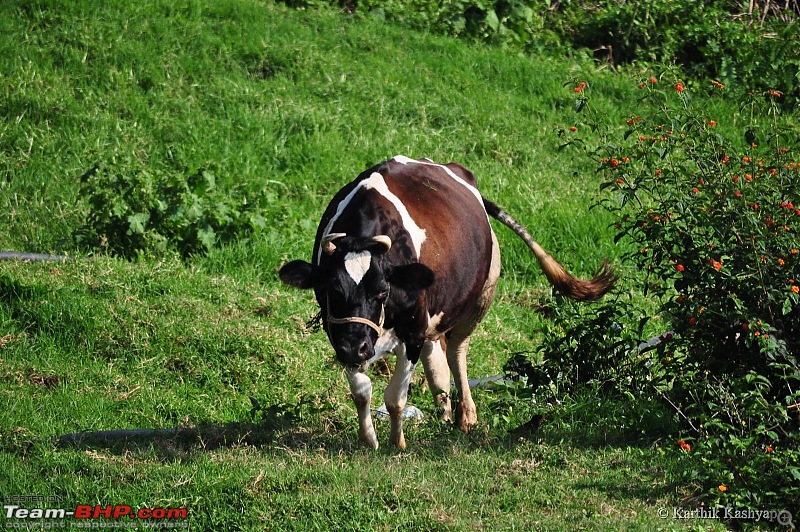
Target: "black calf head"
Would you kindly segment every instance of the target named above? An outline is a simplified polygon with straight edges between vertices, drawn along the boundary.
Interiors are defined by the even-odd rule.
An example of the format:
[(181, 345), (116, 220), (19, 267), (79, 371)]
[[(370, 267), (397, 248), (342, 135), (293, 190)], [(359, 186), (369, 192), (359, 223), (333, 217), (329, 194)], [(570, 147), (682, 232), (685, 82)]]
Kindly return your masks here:
[(390, 261), (388, 252), (391, 246), (389, 237), (382, 235), (371, 238), (352, 237), (336, 233), (327, 236), (320, 244), (321, 252), (318, 266), (298, 259), (288, 263), (280, 269), (279, 276), (284, 283), (299, 288), (313, 288), (322, 311), (327, 333), (339, 361), (345, 365), (359, 365), (374, 356), (374, 344), (381, 333), (385, 314), (388, 322), (394, 321), (394, 315), (411, 311), (418, 301), (420, 291), (430, 286), (434, 280), (434, 273), (420, 262), (394, 266)]

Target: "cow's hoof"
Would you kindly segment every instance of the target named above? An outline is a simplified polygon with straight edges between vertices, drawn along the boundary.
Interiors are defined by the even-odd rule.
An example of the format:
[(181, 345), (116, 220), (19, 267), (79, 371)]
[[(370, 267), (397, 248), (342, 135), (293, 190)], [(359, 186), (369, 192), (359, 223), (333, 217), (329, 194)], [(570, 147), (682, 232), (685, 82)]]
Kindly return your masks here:
[(462, 402), (457, 403), (455, 417), (456, 417), (455, 426), (464, 433), (469, 433), (473, 426), (477, 425), (477, 413), (474, 404), (466, 405)]
[[(398, 449), (402, 451), (406, 450), (406, 443), (403, 435), (401, 434), (397, 440), (392, 442)], [(393, 440), (396, 438), (392, 438)]]
[(443, 393), (436, 396), (435, 401), (436, 408), (438, 415), (440, 421), (445, 422), (452, 422), (452, 412), (450, 399), (447, 393)]
[(361, 434), (359, 438), (362, 444), (375, 450), (379, 449), (379, 445), (376, 434), (374, 432), (370, 434)]

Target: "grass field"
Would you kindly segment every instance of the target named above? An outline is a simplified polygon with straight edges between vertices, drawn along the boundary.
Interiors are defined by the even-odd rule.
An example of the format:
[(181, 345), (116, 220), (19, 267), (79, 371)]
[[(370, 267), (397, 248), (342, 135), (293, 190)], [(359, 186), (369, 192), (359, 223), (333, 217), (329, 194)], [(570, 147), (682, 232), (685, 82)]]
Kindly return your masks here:
[[(356, 446), (356, 420), (347, 385), (323, 334), (306, 331), (303, 323), (316, 312), (310, 295), (282, 287), (275, 271), (285, 260), (309, 257), (316, 223), (331, 195), (366, 167), (396, 154), (460, 162), (475, 171), (483, 192), (527, 225), (540, 243), (579, 276), (590, 275), (603, 258), (619, 258), (604, 212), (587, 209), (598, 184), (591, 164), (558, 149), (557, 129), (573, 124), (570, 78), (591, 82), (595, 106), (621, 127), (636, 103), (635, 77), (596, 70), (593, 64), (526, 57), (330, 13), (294, 11), (267, 1), (11, 2), (0, 7), (0, 239), (0, 250), (86, 254), (71, 238), (88, 213), (79, 193), (81, 176), (97, 162), (115, 162), (177, 173), (213, 164), (222, 185), (266, 194), (267, 228), (252, 237), (184, 261), (175, 254), (148, 254), (133, 262), (111, 257), (53, 263), (0, 262), (0, 496), (54, 496), (52, 506), (101, 505), (186, 509), (192, 530), (456, 530), (479, 529), (522, 530), (724, 528), (714, 521), (660, 519), (658, 509), (677, 507), (692, 489), (677, 485), (657, 425), (671, 422), (656, 415), (642, 431), (618, 430), (606, 415), (617, 407), (591, 397), (557, 409), (534, 436), (512, 432), (536, 410), (531, 404), (512, 411), (488, 389), (476, 392), (480, 424), (469, 436), (435, 422), (429, 395), (417, 385), (410, 398), (428, 417), (407, 429), (408, 452), (399, 452), (388, 446), (388, 424), (378, 422), (381, 449), (375, 453)], [(534, 352), (545, 323), (539, 305), (553, 303), (546, 282), (522, 243), (498, 227), (505, 265), (497, 302), (472, 343), (471, 377), (496, 375), (514, 351)], [(97, 431), (182, 427), (177, 435), (100, 442)], [(95, 431), (95, 439), (58, 444), (59, 435)], [(379, 391), (387, 377), (375, 377)]]

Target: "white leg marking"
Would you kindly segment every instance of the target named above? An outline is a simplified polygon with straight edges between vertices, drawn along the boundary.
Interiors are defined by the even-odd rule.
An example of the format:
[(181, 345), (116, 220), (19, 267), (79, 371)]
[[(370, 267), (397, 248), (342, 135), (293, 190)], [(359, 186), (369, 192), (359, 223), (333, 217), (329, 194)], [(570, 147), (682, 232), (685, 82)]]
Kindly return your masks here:
[(360, 252), (351, 252), (346, 254), (344, 260), (345, 269), (356, 284), (358, 286), (369, 269), (371, 264), (371, 253), (368, 251), (364, 251)]
[(428, 385), (434, 398), (435, 406), (441, 411), (440, 416), (440, 420), (445, 421), (450, 421), (452, 417), (451, 412), (451, 407), (449, 395), (450, 385), (450, 370), (439, 340), (427, 341), (423, 347), (420, 357), (425, 373)]
[(372, 384), (369, 378), (366, 374), (354, 369), (347, 369), (346, 373), (357, 410), (359, 421), (359, 438), (361, 442), (374, 449), (378, 449), (378, 442), (371, 415)]
[(414, 372), (415, 365), (408, 360), (404, 344), (399, 344), (395, 350), (397, 358), (394, 372), (384, 394), (384, 400), (388, 411), (390, 415), (391, 426), (390, 441), (400, 449), (404, 450), (406, 446), (402, 429), (402, 414), (406, 404), (409, 385)]

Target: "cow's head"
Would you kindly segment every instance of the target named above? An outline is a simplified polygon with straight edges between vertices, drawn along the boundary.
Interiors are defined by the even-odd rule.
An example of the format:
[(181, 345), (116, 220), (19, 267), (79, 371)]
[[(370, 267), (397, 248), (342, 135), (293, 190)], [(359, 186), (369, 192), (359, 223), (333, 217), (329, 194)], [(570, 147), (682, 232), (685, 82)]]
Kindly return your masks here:
[(329, 338), (339, 361), (346, 366), (358, 366), (375, 355), (374, 345), (382, 330), (384, 313), (388, 310), (399, 316), (412, 312), (417, 303), (420, 291), (430, 286), (434, 280), (434, 273), (427, 267), (419, 263), (394, 266), (386, 255), (391, 247), (390, 237), (383, 235), (372, 237), (355, 237), (340, 233), (328, 234), (321, 242), (319, 266), (300, 260), (291, 261), (280, 269), (279, 276), (284, 283), (299, 288), (314, 288), (319, 302), (326, 315), (324, 320)]

